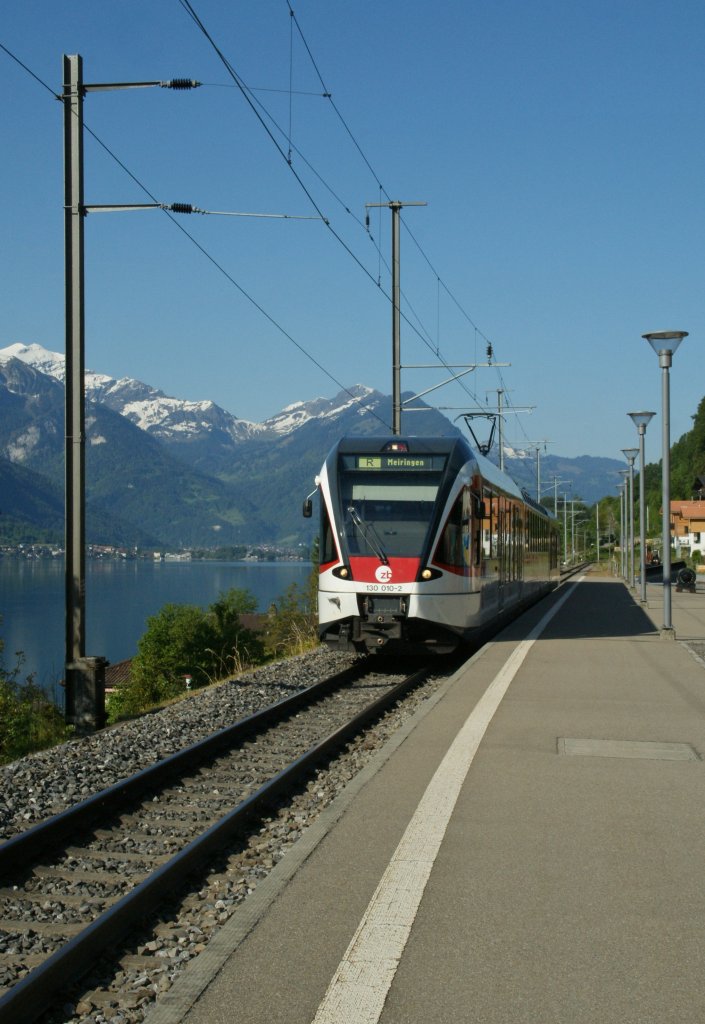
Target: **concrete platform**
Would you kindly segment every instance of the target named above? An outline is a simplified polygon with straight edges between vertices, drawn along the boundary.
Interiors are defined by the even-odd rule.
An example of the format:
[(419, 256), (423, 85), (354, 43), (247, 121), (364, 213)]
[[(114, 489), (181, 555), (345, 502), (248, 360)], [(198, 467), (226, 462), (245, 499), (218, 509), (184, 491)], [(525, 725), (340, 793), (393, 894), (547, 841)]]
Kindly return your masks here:
[(676, 642), (660, 638), (663, 585), (649, 584), (647, 608), (620, 582), (594, 574), (566, 587), (516, 622), (462, 669), (306, 834), (146, 1019), (149, 1024), (342, 1024), (422, 1022), (645, 1024), (705, 1020), (705, 663), (696, 654), (705, 647), (705, 594), (672, 593)]

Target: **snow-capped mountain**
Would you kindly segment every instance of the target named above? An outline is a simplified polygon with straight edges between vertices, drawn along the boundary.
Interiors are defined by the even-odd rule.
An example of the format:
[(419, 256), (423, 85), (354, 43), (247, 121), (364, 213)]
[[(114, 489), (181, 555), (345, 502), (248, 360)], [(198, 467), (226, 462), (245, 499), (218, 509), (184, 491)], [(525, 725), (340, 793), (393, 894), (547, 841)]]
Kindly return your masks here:
[[(299, 497), (311, 491), (312, 482), (333, 442), (344, 433), (382, 432), (390, 419), (389, 398), (360, 385), (329, 399), (296, 402), (260, 425), (240, 420), (211, 401), (195, 402), (171, 398), (155, 387), (130, 378), (116, 379), (90, 370), (86, 374), (87, 499), (104, 512), (120, 516), (124, 526), (120, 536), (138, 536), (138, 530), (171, 544), (209, 546), (217, 536), (219, 542), (276, 540), (309, 536), (312, 526), (301, 521)], [(57, 489), (63, 486), (65, 356), (36, 345), (14, 344), (0, 350), (0, 460), (46, 476)], [(446, 421), (435, 411), (427, 432), (437, 432)], [(106, 542), (105, 535), (116, 536), (114, 521), (99, 541)]]
[[(269, 428), (265, 425), (255, 424), (239, 419), (209, 400), (193, 401), (171, 398), (158, 389), (133, 378), (115, 378), (87, 369), (85, 375), (86, 398), (101, 403), (124, 416), (145, 432), (166, 440), (180, 437), (185, 440), (202, 434), (219, 433), (237, 442), (268, 434)], [(0, 350), (0, 362), (16, 358), (63, 383), (65, 375), (65, 358), (63, 354), (49, 351), (38, 345), (16, 343)]]
[(362, 416), (366, 413), (365, 400), (375, 396), (373, 389), (360, 385), (355, 385), (346, 392), (342, 392), (333, 399), (319, 398), (304, 402), (299, 401), (288, 406), (278, 414), (265, 420), (262, 426), (273, 431), (281, 437), (291, 433), (312, 419), (324, 419), (337, 417), (350, 409), (355, 410)]
[[(117, 379), (86, 368), (85, 387), (87, 399), (103, 404), (124, 416), (142, 430), (167, 442), (193, 442), (215, 434), (222, 443), (272, 439), (290, 434), (312, 419), (336, 417), (357, 406), (362, 416), (365, 412), (364, 400), (374, 395), (373, 389), (358, 384), (332, 399), (322, 398), (296, 402), (259, 424), (238, 418), (210, 400), (194, 401), (170, 397), (156, 387), (128, 377)], [(14, 357), (63, 383), (65, 375), (65, 356), (36, 344), (16, 343), (0, 350), (0, 364)]]
[[(93, 542), (114, 543), (118, 536), (142, 544), (147, 536), (155, 543), (205, 547), (244, 541), (296, 542), (311, 539), (313, 524), (301, 519), (300, 506), (333, 443), (346, 434), (388, 434), (392, 399), (359, 384), (333, 397), (294, 402), (260, 425), (241, 420), (210, 401), (195, 402), (170, 398), (157, 388), (130, 378), (117, 379), (91, 371), (86, 376), (87, 498), (94, 515)], [(35, 345), (14, 344), (0, 350), (0, 482), (8, 489), (12, 466), (45, 478), (60, 495), (63, 485), (64, 425), (64, 356)], [(591, 502), (612, 491), (621, 462), (584, 456), (575, 460), (546, 455), (541, 461), (542, 481), (571, 480), (574, 492)], [(405, 428), (418, 435), (450, 434), (457, 430), (439, 411), (430, 408), (414, 415)], [(534, 460), (517, 451), (506, 452), (508, 473), (532, 493), (537, 489)], [(46, 529), (49, 513), (41, 510), (31, 522)], [(37, 508), (48, 509), (47, 492), (36, 494)], [(10, 499), (2, 507), (6, 517), (21, 504)]]

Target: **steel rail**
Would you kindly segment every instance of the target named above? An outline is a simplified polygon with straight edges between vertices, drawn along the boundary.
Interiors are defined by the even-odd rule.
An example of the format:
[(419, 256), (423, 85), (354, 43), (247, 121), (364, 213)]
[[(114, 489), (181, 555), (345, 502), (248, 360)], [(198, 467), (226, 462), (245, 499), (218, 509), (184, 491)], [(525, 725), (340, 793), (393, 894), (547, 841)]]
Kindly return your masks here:
[(165, 758), (97, 793), (75, 805), (12, 837), (0, 846), (0, 874), (4, 875), (36, 858), (42, 848), (56, 845), (75, 831), (100, 818), (108, 808), (113, 813), (116, 808), (136, 799), (145, 791), (165, 784), (170, 778), (228, 747), (233, 748), (256, 732), (285, 717), (298, 708), (359, 677), (367, 667), (356, 665), (272, 704)]
[[(278, 794), (289, 788), (309, 771), (311, 767), (351, 738), (367, 723), (428, 677), (431, 669), (425, 668), (404, 679), (298, 758), (172, 858), (75, 936), (64, 946), (13, 986), (0, 1000), (0, 1021), (4, 1024), (28, 1024), (45, 1011), (52, 998), (87, 971), (105, 948), (119, 942), (131, 926), (139, 922), (158, 905), (163, 896), (173, 890), (237, 832), (245, 822), (264, 810)], [(287, 699), (271, 707), (276, 708), (292, 700)], [(311, 693), (313, 686), (302, 693)]]

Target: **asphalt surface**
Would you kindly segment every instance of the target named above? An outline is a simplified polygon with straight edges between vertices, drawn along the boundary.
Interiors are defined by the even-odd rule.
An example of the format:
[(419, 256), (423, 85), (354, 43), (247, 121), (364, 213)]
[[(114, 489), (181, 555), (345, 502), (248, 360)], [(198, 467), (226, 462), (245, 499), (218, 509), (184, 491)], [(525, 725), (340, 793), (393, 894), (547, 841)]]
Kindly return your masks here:
[(705, 1020), (705, 885), (705, 660), (705, 593), (672, 593), (676, 640), (661, 637), (663, 584), (648, 584), (647, 607), (620, 582), (595, 572), (559, 592), (513, 624), (456, 675), (293, 849), (147, 1018), (148, 1024), (296, 1024), (480, 1022), (660, 1023)]

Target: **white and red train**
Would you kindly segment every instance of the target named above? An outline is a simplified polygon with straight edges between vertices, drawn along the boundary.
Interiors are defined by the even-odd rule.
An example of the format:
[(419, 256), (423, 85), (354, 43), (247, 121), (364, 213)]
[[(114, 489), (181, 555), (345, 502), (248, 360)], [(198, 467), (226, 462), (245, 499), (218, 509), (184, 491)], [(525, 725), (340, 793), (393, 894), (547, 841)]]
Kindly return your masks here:
[[(559, 581), (557, 520), (461, 437), (345, 437), (334, 446), (316, 480), (321, 506), (320, 563), (318, 604), (320, 638), (338, 649), (448, 652), (541, 597)], [(305, 505), (305, 514), (311, 515), (311, 501)]]

